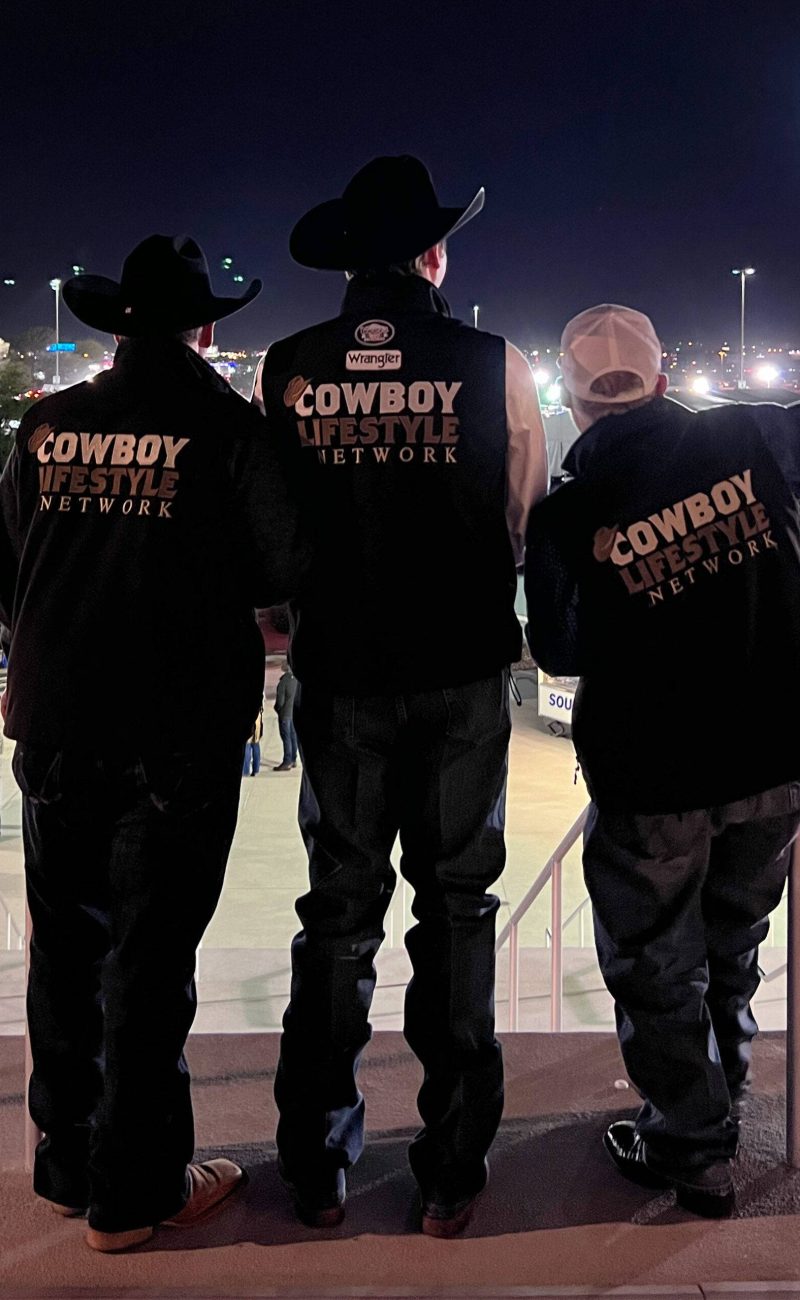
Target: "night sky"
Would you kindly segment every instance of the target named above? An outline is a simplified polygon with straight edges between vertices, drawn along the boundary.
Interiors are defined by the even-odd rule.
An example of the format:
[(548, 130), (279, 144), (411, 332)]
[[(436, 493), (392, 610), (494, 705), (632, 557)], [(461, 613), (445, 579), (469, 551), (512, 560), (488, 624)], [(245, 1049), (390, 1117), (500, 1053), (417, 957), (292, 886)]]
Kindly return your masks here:
[[(480, 183), (488, 190), (485, 211), (450, 243), (450, 269), (444, 288), (455, 314), (468, 319), (473, 301), (481, 304), (481, 325), (525, 345), (555, 339), (568, 316), (599, 300), (617, 300), (648, 311), (664, 339), (736, 335), (739, 299), (730, 267), (751, 262), (758, 272), (748, 286), (751, 335), (800, 341), (800, 3), (796, 0), (521, 0), (223, 1), (164, 0), (162, 5), (30, 0), (4, 7), (0, 37), (0, 139), (4, 161), (0, 224), (0, 278), (16, 277), (16, 287), (0, 287), (0, 337), (52, 318), (53, 296), (46, 282), (79, 262), (92, 272), (117, 276), (124, 253), (152, 231), (191, 233), (205, 246), (218, 292), (229, 291), (218, 262), (227, 254), (245, 275), (266, 281), (260, 299), (217, 332), (221, 344), (259, 346), (338, 310), (343, 277), (296, 268), (287, 254), (288, 231), (308, 206), (340, 193), (352, 173), (374, 154), (412, 152), (426, 160), (445, 204), (467, 203)], [(65, 310), (64, 338), (86, 335)]]

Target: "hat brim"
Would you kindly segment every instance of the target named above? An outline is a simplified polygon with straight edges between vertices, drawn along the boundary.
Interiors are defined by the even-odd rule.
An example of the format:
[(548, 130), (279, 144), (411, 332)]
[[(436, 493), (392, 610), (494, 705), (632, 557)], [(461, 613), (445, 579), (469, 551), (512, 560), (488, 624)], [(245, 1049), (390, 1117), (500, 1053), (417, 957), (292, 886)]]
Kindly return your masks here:
[(103, 332), (126, 337), (138, 337), (150, 334), (172, 334), (221, 320), (248, 305), (262, 290), (262, 280), (254, 279), (240, 297), (220, 297), (210, 294), (200, 296), (193, 302), (171, 304), (167, 298), (157, 309), (139, 310), (131, 307), (118, 282), (103, 276), (84, 275), (67, 280), (62, 287), (63, 298), (70, 311), (84, 324)]
[(290, 235), (289, 247), (292, 258), (301, 265), (314, 269), (344, 271), (356, 271), (411, 260), (456, 232), (481, 211), (485, 201), (485, 190), (481, 186), (469, 204), (463, 207), (439, 207), (426, 214), (413, 229), (399, 226), (396, 232), (376, 238), (368, 247), (363, 241), (356, 241), (346, 228), (346, 208), (342, 198), (327, 201), (314, 207), (297, 222)]

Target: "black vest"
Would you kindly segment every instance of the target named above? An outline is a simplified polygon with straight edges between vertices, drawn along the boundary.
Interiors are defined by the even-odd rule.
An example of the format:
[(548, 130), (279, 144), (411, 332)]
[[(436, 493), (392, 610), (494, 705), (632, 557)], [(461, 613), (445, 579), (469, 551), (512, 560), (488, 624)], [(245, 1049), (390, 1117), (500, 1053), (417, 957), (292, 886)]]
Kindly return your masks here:
[(504, 341), (450, 319), (446, 302), (430, 283), (418, 276), (390, 276), (378, 283), (352, 280), (340, 316), (271, 346), (264, 362), (263, 391), (267, 419), (294, 446), (301, 485), (316, 531), (316, 554), (309, 586), (293, 608), (292, 666), (300, 682), (316, 682), (344, 694), (384, 694), (454, 685), (487, 676), (520, 657), (520, 630), (514, 610), (515, 570), (505, 517), (507, 439)]

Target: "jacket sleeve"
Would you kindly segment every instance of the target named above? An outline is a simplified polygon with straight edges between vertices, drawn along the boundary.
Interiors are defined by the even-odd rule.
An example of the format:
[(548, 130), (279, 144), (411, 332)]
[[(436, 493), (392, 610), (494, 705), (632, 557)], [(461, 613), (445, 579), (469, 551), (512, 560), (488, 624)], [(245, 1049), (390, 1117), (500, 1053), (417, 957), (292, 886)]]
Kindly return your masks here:
[(12, 630), (13, 612), (22, 542), (19, 491), (19, 453), (15, 444), (0, 478), (0, 622), (5, 630), (3, 640), (6, 645)]
[(266, 352), (260, 359), (256, 367), (253, 388), (251, 395), (251, 402), (263, 415), (265, 412), (265, 406), (263, 394), (263, 373), (266, 356)]
[(230, 462), (236, 511), (244, 526), (246, 547), (250, 560), (248, 579), (250, 598), (256, 608), (265, 608), (284, 603), (298, 595), (310, 564), (310, 547), (302, 517), (299, 485), (295, 480), (291, 459), (284, 454), (277, 439), (272, 436), (264, 418), (251, 408), (247, 412), (250, 428), (238, 440)]
[(782, 473), (796, 498), (800, 498), (800, 401), (785, 408), (772, 403), (760, 403), (748, 408), (758, 421), (761, 436), (777, 462)]
[(532, 656), (538, 665), (548, 673), (560, 676), (579, 676), (583, 670), (579, 648), (578, 603), (578, 578), (573, 546), (568, 531), (569, 518), (568, 511), (573, 495), (570, 491), (577, 484), (567, 484), (535, 507), (530, 514), (526, 536), (524, 580), (528, 617), (526, 633)]

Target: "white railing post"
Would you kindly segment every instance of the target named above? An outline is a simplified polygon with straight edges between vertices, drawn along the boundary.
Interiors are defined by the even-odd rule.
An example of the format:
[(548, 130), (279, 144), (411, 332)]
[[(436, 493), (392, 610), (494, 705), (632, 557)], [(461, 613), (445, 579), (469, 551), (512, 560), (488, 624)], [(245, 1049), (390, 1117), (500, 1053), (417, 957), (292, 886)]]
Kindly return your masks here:
[(552, 863), (551, 890), (551, 1002), (550, 1027), (551, 1032), (561, 1032), (562, 1026), (563, 980), (562, 890), (562, 861), (557, 857)]
[(515, 1032), (518, 1028), (519, 1004), (519, 941), (518, 926), (512, 922), (509, 934), (509, 1030)]
[(561, 1030), (563, 994), (562, 873), (563, 860), (582, 833), (588, 813), (588, 807), (583, 810), (501, 929), (496, 939), (495, 954), (499, 955), (505, 942), (509, 941), (509, 1031), (517, 1030), (519, 1017), (519, 925), (548, 882), (553, 890), (551, 905), (551, 917), (552, 933), (550, 937), (551, 959), (551, 1030)]
[[(33, 1169), (35, 1150), (43, 1135), (30, 1116), (28, 1106), (29, 1087), (33, 1068), (29, 1031), (26, 1010), (25, 1023), (24, 1054), (24, 1094), (23, 1099), (25, 1120), (24, 1141), (24, 1152), (25, 1168), (29, 1173)], [(29, 910), (26, 906), (25, 931), (26, 936), (25, 953), (25, 973), (26, 1007), (27, 1005), (27, 989), (30, 965), (30, 954), (32, 934), (32, 924)]]
[(788, 1164), (794, 1168), (800, 1168), (800, 1033), (797, 1020), (800, 1009), (800, 839), (796, 839), (793, 847), (789, 871), (788, 894), (788, 916), (787, 937), (788, 941), (786, 1066), (786, 1152)]

